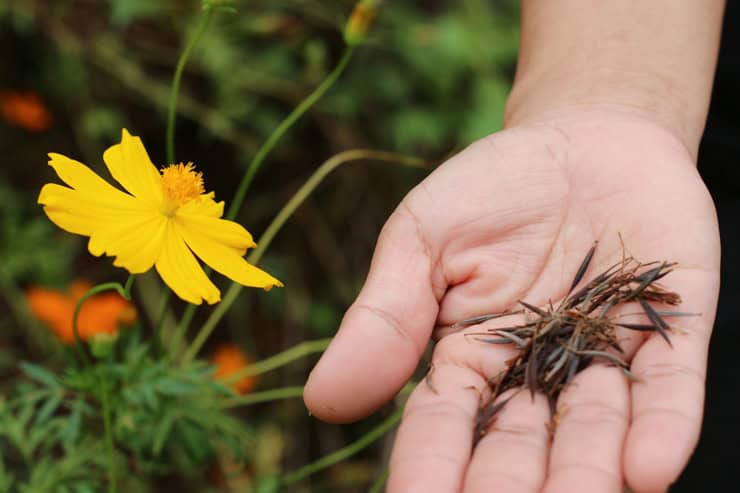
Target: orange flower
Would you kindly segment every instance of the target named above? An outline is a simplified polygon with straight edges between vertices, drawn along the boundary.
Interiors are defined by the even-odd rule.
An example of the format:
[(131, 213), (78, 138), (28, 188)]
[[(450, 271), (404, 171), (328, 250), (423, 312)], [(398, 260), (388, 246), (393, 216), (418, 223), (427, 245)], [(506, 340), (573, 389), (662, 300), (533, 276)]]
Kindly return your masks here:
[[(67, 292), (38, 287), (31, 287), (26, 294), (28, 303), (31, 311), (35, 317), (47, 324), (56, 335), (65, 343), (74, 344), (74, 335), (72, 325), (73, 314), (76, 303), (92, 286), (88, 281), (79, 280), (72, 283)], [(136, 319), (136, 310), (132, 304), (115, 292), (105, 292), (93, 296), (83, 304), (78, 317), (78, 326), (80, 338), (84, 341), (89, 340), (98, 334), (117, 334), (119, 324), (131, 325)]]
[[(213, 378), (219, 380), (224, 380), (237, 371), (242, 369), (253, 362), (239, 347), (233, 344), (224, 344), (217, 348), (212, 358), (212, 362), (216, 368)], [(231, 384), (232, 388), (239, 394), (245, 394), (250, 392), (254, 387), (256, 383), (256, 378), (252, 376), (246, 376)]]
[(0, 93), (0, 112), (5, 120), (9, 123), (32, 132), (42, 132), (48, 129), (52, 123), (52, 117), (50, 112), (37, 93), (30, 91), (20, 91), (2, 90)]

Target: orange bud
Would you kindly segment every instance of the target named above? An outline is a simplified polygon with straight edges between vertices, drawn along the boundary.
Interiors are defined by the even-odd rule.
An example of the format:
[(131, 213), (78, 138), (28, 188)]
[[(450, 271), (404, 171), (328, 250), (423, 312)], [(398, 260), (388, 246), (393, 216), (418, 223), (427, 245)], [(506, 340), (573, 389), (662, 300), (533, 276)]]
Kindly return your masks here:
[(345, 42), (349, 45), (359, 45), (366, 37), (369, 29), (377, 14), (377, 0), (360, 0), (356, 5), (345, 27), (344, 36)]
[[(30, 310), (34, 316), (49, 326), (58, 338), (67, 344), (74, 344), (74, 336), (72, 324), (74, 311), (76, 303), (90, 288), (91, 284), (84, 280), (76, 280), (70, 286), (67, 292), (39, 287), (32, 287), (27, 291), (26, 295)], [(87, 341), (99, 334), (108, 334), (113, 335), (117, 333), (119, 324), (130, 325), (136, 320), (137, 316), (135, 306), (115, 292), (104, 292), (91, 297), (83, 304), (78, 317), (78, 329), (81, 340)]]
[(0, 92), (0, 113), (7, 122), (32, 132), (41, 132), (46, 130), (52, 125), (52, 117), (50, 112), (36, 92), (28, 91), (16, 91), (4, 90)]
[[(212, 358), (212, 362), (216, 368), (213, 378), (217, 380), (224, 380), (234, 373), (250, 365), (252, 361), (239, 347), (233, 344), (225, 344), (218, 347)], [(245, 394), (250, 392), (256, 385), (256, 378), (252, 376), (248, 376), (242, 378), (231, 384), (232, 388), (239, 394)]]

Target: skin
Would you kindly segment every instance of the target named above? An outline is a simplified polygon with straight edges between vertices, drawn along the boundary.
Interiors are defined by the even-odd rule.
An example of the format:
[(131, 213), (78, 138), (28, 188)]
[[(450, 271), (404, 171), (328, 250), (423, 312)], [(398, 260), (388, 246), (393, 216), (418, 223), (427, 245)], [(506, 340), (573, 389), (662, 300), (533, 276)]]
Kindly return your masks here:
[[(620, 234), (628, 251), (641, 261), (670, 260), (680, 264), (662, 283), (683, 296), (681, 309), (702, 315), (672, 320), (671, 348), (659, 336), (632, 332), (620, 335), (639, 384), (628, 382), (617, 369), (600, 364), (587, 369), (561, 394), (552, 442), (547, 427), (552, 417), (543, 396), (515, 395), (474, 449), (472, 434), (478, 407), (488, 394), (486, 381), (504, 368), (513, 348), (482, 344), (460, 332), (438, 331), (432, 358), (431, 385), (419, 385), (408, 400), (391, 456), (388, 492), (561, 492), (580, 491), (621, 492), (625, 483), (637, 493), (664, 492), (682, 471), (696, 443), (701, 425), (707, 352), (719, 287), (719, 237), (713, 203), (695, 168), (697, 148), (706, 116), (723, 3), (718, 1), (653, 2), (560, 0), (547, 2), (523, 1), (520, 63), (506, 115), (506, 129), (475, 143), (437, 169), (405, 197), (382, 230), (365, 285), (344, 318), (336, 337), (310, 376), (305, 389), (305, 402), (315, 416), (331, 422), (345, 422), (364, 417), (392, 398), (412, 374), (435, 329), (477, 315), (511, 309), (520, 298), (539, 306), (563, 298), (582, 259), (595, 239), (600, 243), (585, 280), (621, 259)], [(498, 320), (467, 330), (468, 334), (513, 321)]]

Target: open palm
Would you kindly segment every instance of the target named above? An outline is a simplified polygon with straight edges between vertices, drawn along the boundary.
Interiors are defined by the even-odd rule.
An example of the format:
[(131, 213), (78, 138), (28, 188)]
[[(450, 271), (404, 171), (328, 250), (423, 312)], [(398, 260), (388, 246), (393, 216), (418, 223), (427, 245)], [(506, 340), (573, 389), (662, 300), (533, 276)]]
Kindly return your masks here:
[(391, 457), (389, 492), (576, 491), (622, 492), (624, 482), (637, 492), (665, 491), (682, 470), (696, 442), (701, 423), (707, 350), (719, 287), (719, 241), (713, 204), (697, 173), (691, 154), (669, 132), (639, 117), (607, 111), (560, 114), (543, 122), (508, 129), (479, 141), (438, 168), (403, 200), (382, 231), (366, 284), (345, 317), (334, 341), (314, 370), (306, 386), (305, 399), (315, 416), (338, 423), (363, 417), (391, 398), (411, 376), (435, 328), (477, 315), (505, 311), (522, 299), (537, 306), (563, 298), (584, 255), (596, 239), (600, 243), (586, 278), (621, 259), (620, 234), (628, 250), (640, 261), (667, 260), (680, 264), (663, 282), (683, 297), (681, 309), (702, 315), (678, 320), (671, 347), (658, 337), (627, 334), (623, 343), (640, 383), (629, 383), (617, 369), (597, 364), (581, 373), (560, 397), (557, 427), (552, 441), (546, 425), (552, 419), (545, 397), (520, 393), (508, 404), (473, 450), (474, 425), (480, 401), (488, 395), (487, 381), (502, 370), (514, 349), (481, 344), (461, 333), (440, 333), (433, 355), (433, 385), (419, 385), (409, 399)]

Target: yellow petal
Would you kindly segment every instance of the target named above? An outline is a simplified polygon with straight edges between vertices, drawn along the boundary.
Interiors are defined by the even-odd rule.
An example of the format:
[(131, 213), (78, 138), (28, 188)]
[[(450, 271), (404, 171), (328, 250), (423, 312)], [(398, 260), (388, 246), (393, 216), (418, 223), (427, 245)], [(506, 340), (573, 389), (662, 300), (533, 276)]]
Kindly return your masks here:
[(215, 194), (212, 192), (202, 195), (198, 198), (190, 201), (181, 206), (179, 210), (184, 214), (193, 215), (201, 215), (216, 218), (220, 218), (223, 216), (224, 208), (224, 202), (222, 201), (217, 203), (214, 199)]
[(138, 198), (157, 204), (162, 202), (162, 191), (160, 174), (151, 161), (139, 137), (131, 136), (127, 130), (123, 128), (121, 143), (112, 146), (104, 152), (103, 157), (105, 163), (114, 179), (120, 183), (126, 190)]
[(107, 255), (116, 257), (113, 265), (117, 267), (123, 267), (133, 274), (143, 273), (149, 270), (160, 256), (167, 220), (164, 216), (156, 214), (146, 216), (132, 217), (121, 220), (113, 226), (103, 229), (93, 236), (101, 237), (101, 243), (105, 243), (104, 250)]
[(102, 227), (118, 220), (122, 217), (139, 216), (149, 210), (133, 197), (111, 187), (104, 193), (90, 193), (80, 190), (75, 190), (56, 184), (47, 184), (42, 188), (37, 201), (44, 206), (44, 210), (49, 218), (61, 228), (72, 233), (89, 236)]
[(111, 185), (85, 165), (60, 154), (54, 153), (48, 153), (50, 159), (48, 164), (52, 167), (60, 178), (70, 187), (74, 189), (87, 192), (91, 194), (104, 196), (109, 194), (118, 195), (124, 193)]
[(189, 247), (196, 255), (212, 268), (236, 282), (245, 286), (258, 287), (268, 289), (274, 286), (283, 286), (282, 283), (269, 274), (250, 264), (236, 252), (233, 248), (215, 241), (209, 236), (201, 234), (197, 227), (193, 227), (193, 223), (178, 216), (173, 222)]
[(155, 265), (158, 272), (164, 281), (179, 297), (188, 302), (197, 305), (201, 304), (204, 298), (210, 305), (220, 301), (220, 292), (208, 278), (174, 226), (174, 221), (167, 221), (160, 255)]
[(116, 256), (114, 266), (125, 268), (133, 274), (146, 272), (151, 268), (159, 257), (162, 249), (164, 234), (166, 230), (167, 219), (159, 215), (154, 215), (142, 223), (132, 223), (126, 231), (121, 230), (118, 237), (119, 245), (112, 253)]
[(184, 207), (179, 209), (176, 214), (176, 220), (181, 224), (189, 231), (200, 236), (205, 237), (217, 243), (234, 249), (239, 257), (243, 256), (248, 248), (252, 248), (256, 246), (251, 235), (246, 229), (236, 222), (201, 215), (189, 214), (183, 211)]

